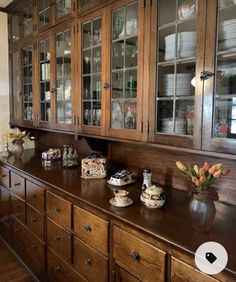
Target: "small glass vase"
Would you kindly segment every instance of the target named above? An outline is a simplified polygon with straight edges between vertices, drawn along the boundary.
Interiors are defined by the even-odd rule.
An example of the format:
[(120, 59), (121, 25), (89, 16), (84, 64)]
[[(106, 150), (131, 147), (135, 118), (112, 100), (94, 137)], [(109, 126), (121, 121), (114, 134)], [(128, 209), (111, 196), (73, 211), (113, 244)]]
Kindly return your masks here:
[(216, 211), (215, 205), (213, 200), (208, 198), (208, 191), (203, 191), (198, 194), (194, 194), (191, 200), (189, 207), (190, 214), (192, 227), (197, 231), (202, 232), (209, 232), (215, 217)]
[(16, 142), (13, 144), (13, 148), (12, 153), (15, 159), (16, 160), (22, 159), (21, 158), (24, 151), (24, 148), (21, 142), (20, 143)]

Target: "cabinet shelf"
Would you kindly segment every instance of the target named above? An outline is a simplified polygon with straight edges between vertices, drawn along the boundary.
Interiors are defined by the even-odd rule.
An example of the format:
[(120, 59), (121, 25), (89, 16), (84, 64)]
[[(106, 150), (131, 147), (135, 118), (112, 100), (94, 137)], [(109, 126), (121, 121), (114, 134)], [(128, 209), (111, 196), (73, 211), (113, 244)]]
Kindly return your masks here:
[(190, 58), (175, 59), (170, 61), (158, 62), (158, 66), (171, 66), (175, 64), (175, 63), (179, 64), (194, 63), (196, 62), (196, 57), (188, 57)]
[(172, 27), (177, 25), (191, 22), (196, 21), (196, 17), (195, 16), (187, 19), (174, 21), (163, 25), (158, 28), (159, 32), (160, 31), (167, 28)]

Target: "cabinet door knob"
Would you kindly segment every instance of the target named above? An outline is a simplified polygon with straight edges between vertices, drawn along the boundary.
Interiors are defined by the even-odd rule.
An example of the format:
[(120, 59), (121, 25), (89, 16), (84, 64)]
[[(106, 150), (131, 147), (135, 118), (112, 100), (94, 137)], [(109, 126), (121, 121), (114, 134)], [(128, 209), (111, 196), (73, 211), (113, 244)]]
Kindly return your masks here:
[(140, 260), (140, 256), (137, 252), (133, 251), (135, 252), (131, 253), (131, 258), (135, 263), (135, 261), (139, 261)]
[(84, 264), (90, 266), (92, 261), (90, 260), (92, 259), (85, 259), (84, 262)]
[(111, 84), (107, 82), (105, 82), (103, 88), (106, 89), (110, 88), (111, 86)]
[(56, 234), (55, 233), (54, 238), (55, 241), (60, 240), (60, 235)]
[(56, 207), (53, 208), (53, 209), (55, 213), (59, 213), (60, 212), (60, 208)]
[(206, 80), (214, 76), (214, 73), (209, 71), (202, 71), (200, 77), (201, 80)]
[(2, 174), (1, 176), (2, 178), (6, 177), (6, 174)]
[(59, 266), (55, 266), (54, 268), (54, 272), (60, 272), (61, 271), (61, 267)]
[(84, 230), (87, 232), (91, 232), (92, 230), (91, 225), (87, 224), (85, 225), (84, 226)]
[(53, 87), (50, 91), (51, 93), (55, 93), (56, 91), (55, 87), (54, 89)]
[(21, 185), (21, 183), (19, 182), (15, 183), (14, 184), (15, 188), (16, 187)]

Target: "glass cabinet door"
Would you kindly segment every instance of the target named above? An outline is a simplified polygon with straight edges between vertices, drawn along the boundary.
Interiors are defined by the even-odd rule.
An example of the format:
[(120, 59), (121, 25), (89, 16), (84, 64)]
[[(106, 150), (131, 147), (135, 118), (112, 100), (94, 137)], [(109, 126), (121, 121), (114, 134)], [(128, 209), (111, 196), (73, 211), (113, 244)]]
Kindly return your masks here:
[(22, 13), (22, 17), (23, 31), (23, 35), (26, 36), (32, 33), (33, 31), (33, 5), (31, 4), (23, 8)]
[(56, 123), (61, 124), (71, 124), (72, 120), (71, 117), (72, 113), (71, 108), (71, 30), (69, 29), (61, 32), (56, 33), (55, 41), (56, 45), (55, 55), (55, 65), (56, 71), (55, 69), (56, 87)]
[(191, 136), (194, 134), (194, 110), (195, 80), (196, 58), (196, 46), (197, 39), (196, 24), (197, 6), (195, 0), (188, 1), (180, 0), (158, 0), (158, 22), (157, 71), (156, 115), (156, 134), (160, 135)]
[(50, 40), (48, 37), (47, 39), (41, 40), (39, 43), (39, 62), (40, 92), (40, 122), (42, 123), (46, 123), (50, 121), (51, 113), (51, 99), (50, 94), (51, 96), (50, 73), (51, 54), (50, 49)]
[(93, 20), (86, 22), (82, 24), (82, 58), (83, 62), (82, 71), (82, 78), (81, 76), (82, 84), (82, 125), (97, 128), (101, 127), (101, 95), (102, 87), (101, 89), (102, 69), (102, 18), (98, 17)]
[(11, 31), (11, 42), (14, 43), (20, 39), (20, 29), (19, 18), (19, 14), (13, 14), (11, 17), (10, 25)]
[(20, 52), (18, 51), (16, 51), (12, 53), (11, 57), (11, 61), (12, 65), (11, 66), (12, 86), (12, 101), (11, 118), (11, 122), (20, 122), (21, 120), (21, 75), (20, 64), (21, 66), (20, 59)]
[(141, 51), (139, 37), (144, 23), (139, 23), (139, 18), (143, 10), (140, 7), (142, 1), (134, 2), (127, 1), (126, 5), (119, 7), (118, 4), (114, 4), (111, 11), (111, 24), (110, 47), (111, 56), (110, 69), (110, 80), (111, 84), (110, 93), (110, 124), (109, 135), (121, 137), (125, 134), (126, 138), (135, 139), (139, 139), (141, 132), (141, 121), (142, 117), (141, 98), (141, 87), (140, 71), (142, 68), (142, 54), (138, 52)]
[(51, 19), (51, 0), (39, 0), (38, 3), (38, 21), (39, 29), (41, 29), (49, 25), (50, 25)]
[(23, 115), (23, 119), (26, 121), (32, 121), (33, 119), (33, 97), (32, 90), (33, 92), (32, 83), (32, 44), (28, 46), (23, 48), (23, 108), (24, 110)]

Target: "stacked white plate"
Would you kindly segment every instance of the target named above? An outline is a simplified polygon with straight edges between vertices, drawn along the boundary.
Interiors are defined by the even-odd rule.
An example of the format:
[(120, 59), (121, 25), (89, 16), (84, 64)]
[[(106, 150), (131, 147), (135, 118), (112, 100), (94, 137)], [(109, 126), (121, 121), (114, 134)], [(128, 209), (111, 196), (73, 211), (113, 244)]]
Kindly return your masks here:
[[(176, 118), (175, 123), (175, 133), (180, 134), (185, 134), (186, 132), (186, 120), (183, 118)], [(173, 119), (171, 118), (163, 118), (162, 121), (162, 132), (167, 133), (173, 133)]]
[(177, 58), (184, 58), (191, 57), (195, 56), (196, 48), (196, 32), (179, 32), (181, 33), (174, 34), (169, 35), (165, 37), (165, 60), (170, 60), (175, 58), (176, 40), (177, 38), (177, 47), (178, 45), (177, 52)]
[[(184, 96), (193, 95), (193, 87), (191, 84), (191, 80), (193, 76), (191, 73), (177, 73), (176, 76), (176, 96)], [(163, 96), (173, 96), (174, 94), (174, 82), (175, 84), (174, 78), (174, 74), (164, 74), (163, 81), (163, 93), (160, 94)]]
[(236, 48), (236, 19), (233, 19), (225, 21), (221, 23), (220, 22), (219, 31), (219, 50), (228, 50), (226, 49)]

